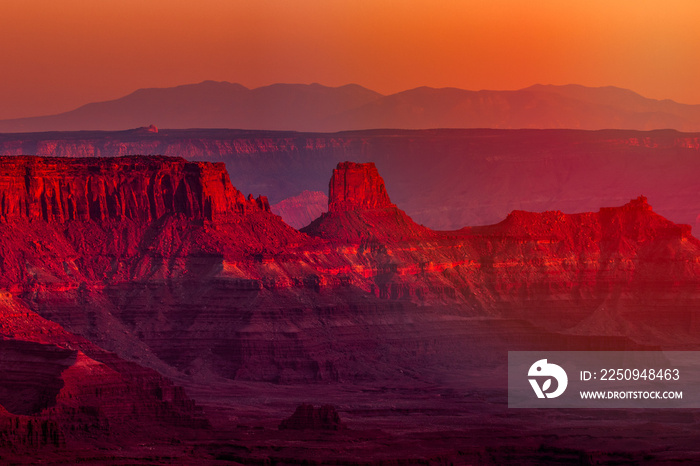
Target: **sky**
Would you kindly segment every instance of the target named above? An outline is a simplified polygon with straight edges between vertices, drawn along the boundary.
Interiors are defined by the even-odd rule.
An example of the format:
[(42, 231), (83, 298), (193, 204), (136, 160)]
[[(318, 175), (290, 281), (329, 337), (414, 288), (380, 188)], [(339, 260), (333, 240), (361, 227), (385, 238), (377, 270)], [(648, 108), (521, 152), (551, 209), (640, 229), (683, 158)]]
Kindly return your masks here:
[(535, 84), (580, 84), (590, 86), (616, 86), (631, 89), (647, 97), (700, 105), (700, 1), (690, 0), (331, 0), (1, 0), (0, 11), (0, 119), (49, 114), (70, 110), (89, 102), (114, 99), (144, 87), (165, 87), (211, 80), (237, 82), (252, 88), (275, 83), (319, 83), (335, 87), (353, 82), (385, 94), (423, 86), (471, 89), (519, 89)]

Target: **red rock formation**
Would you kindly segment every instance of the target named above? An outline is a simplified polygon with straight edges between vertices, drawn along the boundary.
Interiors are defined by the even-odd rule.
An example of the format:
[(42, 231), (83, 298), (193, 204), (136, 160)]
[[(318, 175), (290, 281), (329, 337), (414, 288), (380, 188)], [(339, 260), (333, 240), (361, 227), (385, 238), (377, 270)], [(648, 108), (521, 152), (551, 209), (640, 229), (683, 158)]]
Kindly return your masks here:
[[(103, 163), (144, 166), (142, 173), (159, 176), (165, 172), (187, 187), (184, 205), (197, 206), (200, 199), (211, 198), (212, 218), (191, 206), (192, 214), (166, 201), (160, 184), (131, 181), (129, 172), (117, 176), (102, 170), (94, 184), (153, 187), (152, 197), (123, 189), (122, 198), (146, 199), (127, 214), (83, 219), (6, 216), (0, 225), (0, 309), (10, 309), (0, 323), (6, 360), (0, 367), (7, 375), (7, 390), (0, 390), (0, 405), (7, 404), (8, 431), (0, 439), (28, 439), (49, 446), (86, 438), (92, 431), (108, 437), (137, 427), (134, 410), (158, 421), (145, 427), (156, 432), (199, 423), (191, 399), (145, 366), (192, 381), (194, 392), (208, 399), (217, 417), (242, 417), (237, 390), (272, 390), (273, 383), (309, 383), (323, 396), (326, 384), (346, 383), (355, 387), (334, 397), (359, 422), (362, 416), (346, 407), (354, 396), (365, 397), (360, 412), (403, 413), (397, 424), (412, 418), (415, 406), (437, 403), (442, 414), (457, 409), (493, 409), (499, 388), (469, 385), (489, 382), (481, 368), (503, 367), (508, 349), (639, 349), (644, 345), (698, 347), (696, 310), (700, 304), (700, 244), (686, 229), (654, 213), (643, 197), (621, 207), (580, 214), (513, 212), (500, 224), (438, 233), (419, 226), (393, 205), (328, 212), (305, 230), (316, 239), (290, 228), (268, 211), (263, 200), (226, 201), (234, 191), (215, 166), (168, 159), (125, 158)], [(299, 404), (298, 397), (293, 404), (272, 402), (264, 408), (278, 411), (265, 422), (257, 398), (251, 416), (273, 428), (284, 415), (279, 407)], [(15, 183), (19, 198), (65, 199)], [(427, 386), (429, 390), (405, 404), (386, 401), (397, 392), (410, 397)], [(318, 425), (321, 414), (303, 409), (300, 425)], [(90, 170), (55, 164), (56, 180), (62, 180), (60, 171), (82, 173)], [(59, 183), (45, 170), (43, 184), (61, 187)], [(264, 430), (287, 438), (307, 434)], [(454, 380), (457, 389), (442, 390), (444, 379)], [(39, 440), (35, 434), (37, 425), (48, 433)], [(360, 177), (358, 186), (378, 186)], [(368, 192), (349, 186), (343, 193)], [(187, 166), (198, 175), (188, 179)], [(29, 429), (26, 418), (38, 422)], [(240, 385), (227, 379), (251, 381)], [(49, 417), (56, 424), (40, 424)], [(25, 376), (33, 366), (34, 378)]]
[(330, 405), (324, 405), (317, 408), (310, 404), (303, 404), (297, 407), (293, 415), (289, 418), (282, 421), (279, 426), (280, 430), (342, 430), (347, 427), (342, 423), (338, 414), (334, 406)]
[[(697, 242), (686, 230), (654, 214), (642, 199), (623, 208), (601, 210), (598, 214), (566, 215), (554, 212), (538, 214), (515, 211), (500, 225), (437, 233), (414, 223), (407, 215), (389, 203), (375, 170), (359, 170), (367, 178), (345, 175), (343, 166), (355, 172), (358, 166), (342, 163), (333, 178), (354, 180), (360, 188), (347, 184), (337, 205), (363, 205), (347, 193), (359, 193), (359, 199), (379, 199), (381, 207), (328, 212), (304, 230), (317, 240), (291, 229), (268, 211), (263, 201), (240, 200), (227, 210), (219, 207), (234, 190), (214, 164), (189, 164), (179, 159), (122, 158), (102, 163), (144, 166), (160, 176), (167, 170), (179, 174), (193, 167), (199, 181), (183, 182), (193, 194), (184, 205), (197, 206), (199, 199), (211, 198), (216, 217), (191, 217), (174, 207), (153, 221), (149, 200), (126, 215), (86, 221), (29, 220), (13, 217), (0, 224), (0, 285), (21, 295), (32, 309), (113, 351), (155, 367), (191, 371), (202, 367), (226, 377), (273, 380), (332, 380), (362, 369), (359, 362), (350, 370), (338, 369), (330, 356), (312, 349), (318, 344), (309, 330), (300, 337), (275, 339), (250, 329), (267, 328), (267, 318), (286, 319), (285, 308), (312, 307), (303, 326), (312, 328), (322, 309), (338, 307), (334, 315), (352, 315), (351, 304), (365, 311), (372, 308), (361, 299), (373, 299), (454, 307), (496, 316), (517, 316), (565, 330), (584, 323), (604, 301), (614, 299), (620, 315), (633, 316), (632, 309), (641, 303), (645, 313), (653, 313), (648, 304), (662, 301), (642, 298), (641, 290), (683, 289), (685, 302), (675, 306), (685, 317), (698, 296), (689, 288), (697, 277)], [(156, 205), (174, 205), (161, 200), (167, 195), (153, 192)], [(148, 199), (148, 195), (132, 193), (131, 198)], [(276, 345), (293, 345), (285, 351)], [(66, 163), (67, 168), (84, 160)]]
[(355, 210), (364, 210), (391, 207), (396, 207), (390, 201), (382, 178), (378, 173), (374, 163), (364, 163), (342, 162), (333, 171), (329, 186), (328, 212), (343, 212)]
[(0, 162), (0, 215), (3, 220), (38, 219), (61, 223), (72, 220), (85, 221), (90, 220), (97, 221), (127, 219), (143, 222), (155, 221), (166, 214), (180, 214), (191, 219), (219, 219), (229, 215), (244, 213), (247, 209), (269, 211), (267, 198), (247, 199), (231, 185), (223, 164), (194, 163), (179, 159), (156, 157), (127, 157), (116, 159), (57, 159), (33, 157), (1, 157)]
[(431, 232), (426, 228), (417, 224), (401, 210), (391, 203), (382, 179), (373, 163), (358, 164), (350, 162), (342, 162), (334, 169), (329, 185), (328, 212), (305, 228), (301, 230), (308, 234), (328, 239), (356, 242), (367, 241), (388, 241), (392, 242), (422, 237), (431, 236)]
[[(679, 343), (678, 332), (688, 341), (693, 340), (692, 331), (700, 324), (690, 310), (700, 298), (693, 288), (700, 275), (697, 258), (700, 254), (700, 242), (691, 235), (689, 225), (677, 225), (654, 213), (643, 196), (619, 208), (602, 208), (599, 212), (568, 215), (558, 212), (535, 213), (514, 211), (501, 223), (491, 226), (466, 228), (456, 232), (433, 232), (417, 225), (397, 208), (359, 209), (342, 212), (328, 212), (302, 231), (343, 244), (358, 244), (363, 253), (362, 270), (374, 270), (371, 291), (381, 298), (433, 301), (439, 296), (475, 306), (488, 314), (522, 318), (557, 331), (569, 330), (576, 333), (632, 336), (640, 343), (647, 340), (652, 328), (665, 330), (655, 335), (655, 342)], [(669, 298), (676, 301), (672, 310), (662, 309)], [(365, 180), (356, 180), (359, 186), (366, 186)], [(606, 329), (605, 318), (612, 322)]]

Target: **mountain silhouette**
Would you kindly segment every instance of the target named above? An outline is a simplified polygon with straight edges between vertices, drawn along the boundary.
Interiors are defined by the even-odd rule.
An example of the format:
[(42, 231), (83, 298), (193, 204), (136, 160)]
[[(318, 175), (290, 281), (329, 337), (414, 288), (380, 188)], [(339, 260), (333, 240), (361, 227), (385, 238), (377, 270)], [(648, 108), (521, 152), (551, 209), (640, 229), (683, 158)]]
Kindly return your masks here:
[(594, 88), (577, 85), (536, 85), (516, 91), (472, 91), (454, 88), (439, 88), (421, 87), (386, 96), (355, 84), (338, 87), (329, 87), (318, 84), (276, 84), (252, 89), (226, 82), (205, 81), (200, 83), (167, 88), (141, 89), (119, 99), (88, 104), (72, 111), (54, 115), (0, 121), (0, 132), (26, 132), (92, 130), (121, 130), (154, 124), (162, 128), (178, 129), (191, 128), (224, 128), (326, 132), (380, 128), (409, 129), (456, 128), (548, 129), (557, 128), (594, 130), (601, 129), (633, 129), (637, 130), (674, 129), (681, 131), (700, 131), (700, 105), (686, 105), (667, 100), (648, 99), (629, 90), (613, 87)]

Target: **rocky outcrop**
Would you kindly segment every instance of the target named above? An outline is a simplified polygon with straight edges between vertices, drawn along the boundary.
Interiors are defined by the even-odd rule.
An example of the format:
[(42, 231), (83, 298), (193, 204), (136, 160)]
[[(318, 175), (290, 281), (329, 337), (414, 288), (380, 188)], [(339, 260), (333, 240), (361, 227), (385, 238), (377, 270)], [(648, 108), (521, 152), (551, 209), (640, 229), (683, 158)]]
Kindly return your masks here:
[(460, 231), (467, 234), (490, 235), (494, 242), (507, 238), (512, 241), (517, 239), (532, 240), (548, 240), (562, 242), (568, 247), (580, 251), (593, 247), (598, 248), (610, 248), (612, 252), (621, 254), (635, 253), (640, 246), (657, 240), (674, 239), (689, 239), (693, 240), (690, 225), (675, 224), (654, 212), (645, 196), (640, 196), (619, 207), (604, 207), (597, 212), (574, 214), (565, 214), (559, 211), (552, 211), (540, 213), (520, 211), (512, 211), (503, 222), (492, 226), (478, 227), (468, 227)]
[(310, 404), (303, 404), (297, 407), (293, 415), (289, 418), (282, 421), (279, 426), (279, 430), (342, 430), (347, 427), (342, 423), (338, 414), (334, 406), (330, 405), (324, 405), (317, 408)]
[(194, 163), (179, 159), (156, 157), (126, 157), (110, 159), (64, 159), (29, 157), (0, 157), (0, 217), (3, 221), (42, 219), (48, 222), (64, 223), (68, 221), (98, 221), (128, 219), (140, 222), (152, 222), (168, 214), (179, 214), (191, 219), (216, 220), (251, 210), (270, 211), (266, 197), (246, 198), (231, 185), (224, 164)]
[(466, 228), (455, 233), (471, 250), (477, 261), (457, 268), (468, 282), (478, 284), (475, 296), (494, 312), (523, 317), (547, 328), (583, 334), (629, 335), (640, 341), (650, 341), (680, 344), (683, 339), (692, 340), (690, 336), (699, 323), (691, 309), (700, 297), (693, 289), (700, 275), (700, 242), (690, 234), (690, 226), (675, 224), (655, 213), (642, 196), (620, 207), (603, 208), (596, 212), (567, 215), (557, 211), (540, 213), (514, 211), (502, 222), (492, 226)]
[(343, 212), (355, 210), (365, 210), (392, 207), (396, 207), (390, 200), (385, 187), (384, 181), (378, 173), (374, 163), (364, 163), (342, 162), (334, 170), (329, 184), (328, 207), (329, 212)]
[(310, 235), (332, 240), (349, 241), (354, 243), (369, 241), (394, 242), (434, 236), (430, 230), (416, 223), (406, 214), (391, 203), (382, 179), (373, 163), (358, 164), (351, 162), (342, 162), (334, 169), (329, 185), (328, 212), (300, 231)]

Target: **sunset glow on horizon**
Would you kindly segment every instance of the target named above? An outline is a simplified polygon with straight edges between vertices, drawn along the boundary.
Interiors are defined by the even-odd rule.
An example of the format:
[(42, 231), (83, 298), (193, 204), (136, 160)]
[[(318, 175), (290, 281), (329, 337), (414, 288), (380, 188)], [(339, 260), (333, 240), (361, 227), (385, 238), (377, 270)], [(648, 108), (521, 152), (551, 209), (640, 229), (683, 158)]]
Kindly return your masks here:
[(319, 83), (333, 87), (353, 83), (387, 94), (421, 86), (473, 89), (519, 89), (538, 83), (626, 87), (647, 97), (700, 105), (700, 63), (696, 57), (700, 42), (700, 2), (689, 0), (666, 2), (643, 0), (590, 1), (584, 2), (503, 0), (457, 1), (280, 0), (246, 1), (210, 0), (193, 1), (77, 0), (27, 0), (4, 2), (0, 9), (3, 71), (0, 75), (0, 119), (68, 111), (88, 102), (115, 99), (143, 87), (165, 87), (210, 80), (237, 82), (251, 88), (276, 83)]

